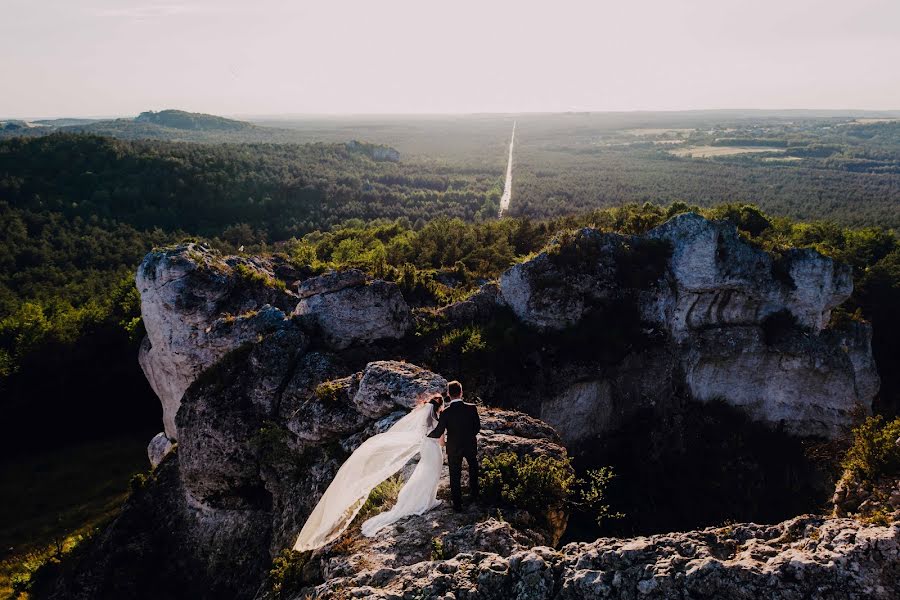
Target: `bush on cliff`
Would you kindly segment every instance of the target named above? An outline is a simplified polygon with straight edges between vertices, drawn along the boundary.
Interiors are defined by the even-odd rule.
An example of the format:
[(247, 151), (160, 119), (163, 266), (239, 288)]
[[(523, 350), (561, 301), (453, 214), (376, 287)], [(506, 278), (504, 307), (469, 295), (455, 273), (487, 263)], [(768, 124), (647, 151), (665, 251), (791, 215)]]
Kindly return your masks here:
[(510, 506), (525, 510), (538, 518), (546, 518), (548, 510), (556, 510), (566, 506), (589, 512), (598, 523), (607, 518), (618, 518), (623, 515), (612, 511), (606, 501), (606, 488), (615, 475), (611, 468), (604, 468), (588, 471), (584, 479), (576, 477), (570, 458), (561, 459), (545, 456), (519, 456), (511, 452), (505, 452), (482, 460), (479, 481), (485, 501), (501, 506)]
[(872, 482), (884, 477), (893, 477), (900, 476), (900, 417), (888, 422), (880, 415), (868, 418), (852, 432), (852, 443), (842, 463), (843, 467), (859, 478)]

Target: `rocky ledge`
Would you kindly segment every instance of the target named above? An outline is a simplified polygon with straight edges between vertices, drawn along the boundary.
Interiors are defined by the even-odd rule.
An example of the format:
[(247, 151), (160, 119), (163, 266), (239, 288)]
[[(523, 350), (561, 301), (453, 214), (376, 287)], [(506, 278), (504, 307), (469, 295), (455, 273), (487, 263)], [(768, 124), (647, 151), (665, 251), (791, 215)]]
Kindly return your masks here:
[[(148, 254), (136, 274), (147, 334), (138, 359), (163, 406), (165, 430), (147, 448), (154, 470), (136, 485), (120, 516), (87, 548), (78, 565), (59, 582), (57, 597), (326, 598), (895, 598), (900, 592), (899, 525), (870, 526), (853, 519), (804, 516), (770, 526), (747, 524), (698, 531), (557, 546), (568, 519), (563, 505), (548, 505), (537, 513), (479, 503), (460, 515), (443, 508), (393, 524), (374, 540), (363, 539), (354, 528), (330, 546), (304, 557), (294, 592), (273, 587), (267, 573), (293, 540), (344, 459), (366, 438), (390, 426), (424, 396), (445, 388), (440, 361), (413, 340), (411, 312), (396, 284), (372, 280), (359, 271), (311, 275), (271, 258), (222, 257), (200, 244), (188, 244)], [(511, 318), (538, 345), (510, 347), (517, 369), (465, 382), (512, 411), (482, 407), (481, 455), (567, 456), (567, 447), (590, 453), (599, 438), (633, 420), (676, 411), (683, 399), (722, 400), (751, 418), (799, 435), (837, 436), (850, 422), (855, 406), (868, 409), (878, 386), (866, 323), (830, 324), (830, 313), (853, 289), (847, 268), (808, 250), (773, 256), (749, 244), (730, 226), (686, 213), (643, 236), (624, 236), (587, 229), (558, 237), (547, 251), (511, 269), (466, 301), (430, 313), (443, 332)], [(589, 341), (576, 355), (560, 347), (574, 332), (587, 332)], [(606, 336), (606, 330), (624, 330), (635, 337), (623, 340)], [(439, 494), (446, 497), (446, 473)]]
[[(462, 552), (447, 560), (425, 560), (409, 566), (399, 566), (386, 559), (384, 549), (369, 548), (367, 568), (348, 574), (341, 574), (314, 588), (304, 590), (293, 598), (376, 598), (397, 600), (406, 598), (555, 600), (592, 598), (681, 600), (691, 598), (746, 600), (855, 599), (893, 599), (900, 593), (900, 524), (889, 527), (864, 526), (853, 520), (803, 516), (773, 526), (743, 524), (697, 531), (623, 539), (602, 538), (592, 543), (569, 544), (559, 549), (543, 546), (516, 549), (508, 554), (501, 549)], [(485, 531), (499, 524), (490, 519), (480, 524)]]

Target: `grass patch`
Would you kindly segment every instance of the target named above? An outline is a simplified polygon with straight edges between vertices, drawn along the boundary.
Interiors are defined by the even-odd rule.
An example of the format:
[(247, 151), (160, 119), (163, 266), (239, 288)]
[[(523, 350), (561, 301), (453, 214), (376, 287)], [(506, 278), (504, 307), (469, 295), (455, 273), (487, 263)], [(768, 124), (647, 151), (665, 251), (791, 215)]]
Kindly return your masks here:
[(0, 598), (12, 595), (14, 578), (23, 585), (48, 561), (59, 561), (116, 514), (128, 495), (129, 483), (134, 475), (148, 468), (146, 444), (151, 434), (140, 434), (134, 436), (91, 442), (20, 457), (0, 467), (0, 520)]
[(334, 381), (327, 381), (318, 385), (315, 389), (314, 393), (317, 399), (324, 403), (335, 404), (339, 402), (341, 393), (345, 390), (345, 387), (341, 384)]
[(286, 285), (282, 280), (274, 278), (256, 270), (244, 264), (236, 264), (233, 270), (236, 277), (239, 281), (251, 286), (262, 286), (274, 288), (282, 290), (286, 290)]
[(396, 474), (381, 483), (372, 490), (363, 506), (360, 510), (355, 521), (360, 524), (367, 519), (386, 510), (395, 503), (400, 492), (405, 482), (401, 474)]

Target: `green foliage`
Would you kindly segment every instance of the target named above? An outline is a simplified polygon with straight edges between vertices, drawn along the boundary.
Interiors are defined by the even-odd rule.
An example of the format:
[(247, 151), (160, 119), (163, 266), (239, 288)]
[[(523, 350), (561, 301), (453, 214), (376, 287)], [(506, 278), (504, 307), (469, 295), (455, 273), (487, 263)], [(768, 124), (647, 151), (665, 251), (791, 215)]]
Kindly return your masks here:
[(485, 350), (487, 346), (482, 337), (482, 330), (479, 326), (472, 325), (461, 328), (452, 330), (441, 337), (437, 344), (436, 349), (439, 353), (456, 352), (464, 356), (481, 352)]
[(372, 490), (361, 508), (355, 520), (356, 523), (361, 523), (370, 517), (386, 510), (395, 502), (405, 482), (401, 474), (397, 474), (383, 481)]
[(129, 488), (132, 494), (138, 493), (145, 488), (148, 480), (147, 476), (143, 473), (137, 473), (132, 476), (129, 482)]
[(586, 472), (586, 477), (578, 480), (578, 503), (582, 509), (593, 515), (598, 526), (602, 525), (606, 519), (620, 519), (624, 517), (623, 513), (612, 511), (607, 499), (607, 488), (616, 475), (611, 467), (602, 467), (598, 469), (591, 469)]
[(549, 508), (562, 506), (571, 496), (576, 480), (569, 461), (545, 456), (535, 456), (529, 455), (521, 457), (509, 451), (483, 460), (481, 465), (480, 484), (482, 492), (488, 501), (517, 507), (528, 511), (539, 517)]
[[(128, 495), (129, 479), (136, 473), (145, 470), (147, 465), (146, 447), (148, 437), (154, 432), (145, 430), (125, 437), (116, 437), (99, 442), (83, 441), (63, 449), (43, 448), (0, 463), (0, 496), (3, 508), (0, 512), (0, 548), (4, 548), (4, 556), (0, 560), (0, 598), (12, 593), (10, 578), (16, 575), (19, 580), (33, 581), (30, 574), (45, 560), (68, 552), (77, 541), (83, 542), (91, 537), (95, 529), (102, 527), (116, 516)], [(35, 590), (43, 592), (32, 597), (46, 597), (46, 590)], [(65, 559), (60, 566), (73, 563)]]
[(327, 381), (318, 385), (315, 389), (314, 393), (317, 399), (326, 403), (337, 403), (340, 399), (340, 394), (346, 390), (341, 384), (331, 381)]
[(252, 268), (245, 264), (239, 263), (234, 268), (234, 273), (238, 280), (249, 286), (263, 286), (276, 288), (284, 290), (286, 286), (284, 282)]
[(290, 464), (296, 461), (298, 455), (290, 449), (290, 442), (291, 432), (277, 422), (271, 421), (265, 421), (262, 425), (250, 439), (250, 445), (260, 458), (261, 462), (269, 465)]
[(895, 477), (900, 474), (900, 417), (887, 422), (880, 414), (869, 418), (853, 430), (852, 443), (842, 463), (844, 468), (867, 481), (874, 481), (882, 477)]
[(437, 537), (433, 537), (431, 541), (431, 547), (430, 558), (432, 561), (445, 560), (449, 557), (448, 549), (441, 538)]
[(94, 530), (89, 532), (75, 534), (55, 540), (53, 544), (43, 549), (32, 552), (20, 563), (18, 571), (11, 575), (11, 585), (14, 598), (24, 594), (32, 595), (39, 591), (46, 595), (48, 590), (44, 588), (50, 585), (58, 575), (65, 562), (69, 561), (98, 531)]
[(715, 207), (707, 212), (709, 216), (716, 219), (724, 219), (735, 225), (738, 229), (747, 233), (751, 236), (755, 237), (760, 235), (772, 226), (771, 220), (762, 213), (758, 207), (750, 205), (726, 204)]
[(486, 458), (481, 465), (480, 483), (485, 499), (501, 506), (512, 506), (527, 511), (537, 518), (546, 518), (547, 511), (565, 506), (578, 509), (582, 514), (588, 514), (599, 525), (609, 519), (619, 519), (625, 516), (621, 513), (612, 511), (607, 499), (607, 488), (615, 476), (611, 467), (587, 470), (584, 478), (576, 477), (569, 458), (561, 459), (544, 456), (527, 455), (523, 457), (509, 452)]
[(275, 598), (288, 598), (310, 583), (305, 574), (305, 570), (309, 562), (310, 553), (302, 553), (289, 549), (284, 549), (272, 560), (272, 566), (268, 574), (267, 583)]

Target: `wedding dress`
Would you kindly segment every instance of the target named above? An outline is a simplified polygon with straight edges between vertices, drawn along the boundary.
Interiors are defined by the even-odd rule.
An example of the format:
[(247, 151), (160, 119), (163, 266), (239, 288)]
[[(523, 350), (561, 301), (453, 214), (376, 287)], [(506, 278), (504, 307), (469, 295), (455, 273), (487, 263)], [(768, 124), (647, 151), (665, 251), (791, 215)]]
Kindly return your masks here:
[(416, 453), (420, 453), (420, 460), (409, 479), (404, 485), (393, 508), (366, 521), (362, 527), (364, 535), (371, 537), (380, 529), (406, 516), (423, 513), (437, 505), (436, 494), (443, 463), (443, 454), (437, 440), (425, 436), (436, 425), (431, 404), (423, 404), (399, 420), (389, 430), (368, 439), (356, 449), (340, 468), (304, 525), (294, 545), (294, 551), (316, 550), (336, 539), (349, 525), (362, 507), (373, 488), (403, 468)]

